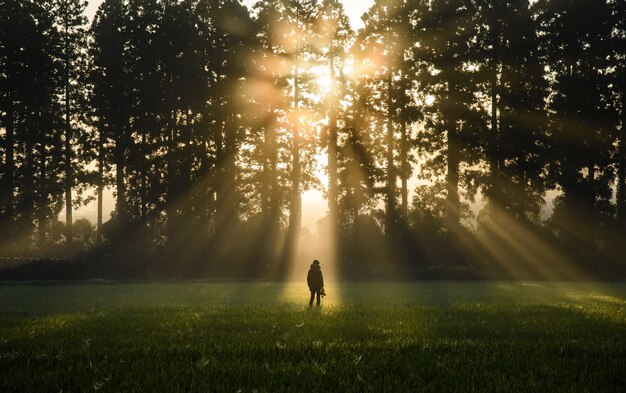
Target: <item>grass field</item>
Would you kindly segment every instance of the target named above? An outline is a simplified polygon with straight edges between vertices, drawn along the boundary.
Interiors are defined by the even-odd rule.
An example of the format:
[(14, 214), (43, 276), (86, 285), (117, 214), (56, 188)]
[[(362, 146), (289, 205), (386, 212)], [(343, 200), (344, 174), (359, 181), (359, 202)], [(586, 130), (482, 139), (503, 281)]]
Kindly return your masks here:
[(624, 391), (626, 384), (626, 285), (581, 283), (352, 283), (329, 287), (323, 308), (308, 310), (306, 289), (303, 284), (178, 282), (174, 283), (125, 284), (97, 283), (73, 285), (0, 285), (0, 392), (51, 391), (147, 391), (303, 392), (507, 391)]

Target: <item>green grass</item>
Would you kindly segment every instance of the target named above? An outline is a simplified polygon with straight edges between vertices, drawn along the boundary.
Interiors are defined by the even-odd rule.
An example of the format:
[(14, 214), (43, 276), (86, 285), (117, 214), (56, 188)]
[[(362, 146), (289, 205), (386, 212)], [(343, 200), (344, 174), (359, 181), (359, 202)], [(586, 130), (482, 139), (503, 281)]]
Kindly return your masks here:
[(329, 286), (326, 304), (319, 310), (306, 308), (307, 294), (303, 284), (186, 282), (182, 283), (51, 285), (0, 285), (0, 392), (48, 391), (216, 391), (237, 392), (316, 391), (320, 392), (491, 391), (624, 391), (626, 377), (626, 284), (474, 283), (376, 283)]

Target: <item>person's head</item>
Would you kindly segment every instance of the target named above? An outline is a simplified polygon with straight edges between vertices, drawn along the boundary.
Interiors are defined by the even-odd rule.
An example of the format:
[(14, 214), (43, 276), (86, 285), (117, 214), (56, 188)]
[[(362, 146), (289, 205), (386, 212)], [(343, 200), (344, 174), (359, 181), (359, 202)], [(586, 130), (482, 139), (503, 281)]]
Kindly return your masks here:
[(318, 265), (319, 267), (320, 263), (318, 260), (314, 260), (313, 263), (313, 265)]

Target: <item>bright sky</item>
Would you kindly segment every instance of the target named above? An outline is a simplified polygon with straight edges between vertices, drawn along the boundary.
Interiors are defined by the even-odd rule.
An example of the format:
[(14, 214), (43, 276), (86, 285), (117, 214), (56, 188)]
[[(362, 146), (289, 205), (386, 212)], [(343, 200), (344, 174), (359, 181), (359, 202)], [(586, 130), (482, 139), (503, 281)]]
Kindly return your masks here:
[[(361, 28), (363, 24), (360, 18), (362, 14), (366, 12), (374, 2), (374, 0), (341, 0), (343, 1), (346, 13), (350, 19), (351, 24), (353, 29)], [(104, 0), (88, 0), (87, 14), (91, 20), (98, 7)], [(249, 7), (257, 1), (255, 0), (242, 0), (243, 4)]]
[[(320, 191), (314, 190), (309, 190), (303, 194), (302, 198), (303, 208), (302, 224), (312, 232), (316, 232), (316, 222), (325, 215), (327, 211), (327, 203)], [(344, 4), (346, 13), (354, 30), (362, 27), (361, 15), (367, 11), (375, 0), (341, 0)], [(74, 219), (86, 218), (93, 222), (96, 222), (97, 212), (97, 204), (94, 202), (77, 210), (74, 214)], [(109, 189), (105, 191), (103, 203), (103, 221), (108, 221), (110, 214), (114, 209), (113, 190)], [(91, 21), (97, 9), (104, 0), (88, 0), (88, 4), (86, 12)], [(249, 7), (257, 1), (255, 0), (242, 0), (243, 4)], [(64, 221), (65, 215), (63, 210), (59, 217)]]

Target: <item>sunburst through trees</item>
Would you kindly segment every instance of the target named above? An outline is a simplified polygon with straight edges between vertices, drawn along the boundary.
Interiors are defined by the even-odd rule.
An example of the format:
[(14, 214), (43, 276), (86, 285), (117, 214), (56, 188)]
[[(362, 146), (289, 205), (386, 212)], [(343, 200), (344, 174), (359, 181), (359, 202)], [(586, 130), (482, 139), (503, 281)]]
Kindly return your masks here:
[[(513, 277), (560, 278), (624, 274), (626, 206), (624, 148), (626, 77), (626, 10), (622, 1), (488, 0), (377, 0), (363, 17), (364, 26), (355, 32), (340, 0), (261, 0), (248, 10), (236, 0), (103, 0), (90, 26), (84, 15), (86, 2), (78, 0), (7, 0), (0, 2), (0, 257), (76, 257), (87, 254), (94, 266), (89, 271), (125, 276), (260, 276), (282, 278), (306, 268), (310, 259), (319, 258), (334, 270), (332, 277)], [(328, 205), (317, 231), (302, 227), (302, 193), (320, 189)], [(98, 222), (73, 228), (73, 210), (96, 201)], [(109, 219), (102, 211), (104, 189), (114, 189), (115, 211)]]

